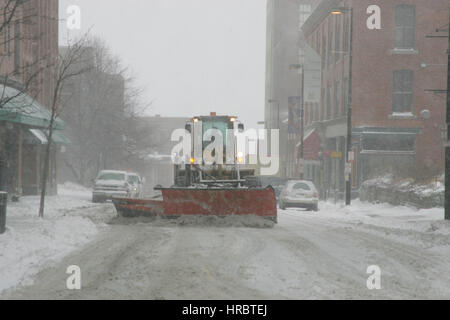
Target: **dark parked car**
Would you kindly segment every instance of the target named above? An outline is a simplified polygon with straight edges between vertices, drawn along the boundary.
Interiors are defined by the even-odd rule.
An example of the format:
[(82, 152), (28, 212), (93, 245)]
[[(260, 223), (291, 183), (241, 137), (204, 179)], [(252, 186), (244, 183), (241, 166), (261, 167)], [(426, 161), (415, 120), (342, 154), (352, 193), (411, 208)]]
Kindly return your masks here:
[(265, 187), (271, 185), (274, 189), (275, 193), (277, 200), (278, 200), (281, 193), (288, 180), (289, 179), (278, 177), (268, 176), (265, 176), (261, 177), (262, 186)]

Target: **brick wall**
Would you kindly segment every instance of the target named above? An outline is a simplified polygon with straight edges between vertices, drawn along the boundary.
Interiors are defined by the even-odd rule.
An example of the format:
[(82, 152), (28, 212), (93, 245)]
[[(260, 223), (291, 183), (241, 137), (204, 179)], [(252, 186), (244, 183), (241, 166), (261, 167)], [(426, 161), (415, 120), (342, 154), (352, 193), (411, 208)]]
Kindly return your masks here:
[[(448, 25), (448, 19), (450, 4), (447, 0), (438, 0), (428, 1), (414, 0), (394, 1), (350, 0), (348, 1), (323, 1), (319, 9), (323, 10), (322, 14), (315, 13), (305, 31), (308, 43), (321, 55), (324, 62), (322, 80), (322, 103), (318, 111), (313, 114), (314, 121), (335, 119), (346, 115), (347, 84), (349, 73), (349, 58), (348, 51), (349, 45), (346, 41), (350, 23), (350, 14), (330, 15), (330, 8), (337, 6), (353, 7), (354, 13), (353, 22), (354, 26), (353, 49), (353, 127), (399, 127), (420, 129), (416, 142), (416, 160), (418, 164), (443, 168), (443, 148), (441, 133), (445, 118), (445, 94), (434, 94), (424, 90), (431, 89), (446, 89), (447, 38), (427, 38), (427, 35), (436, 35), (436, 28)], [(414, 50), (402, 54), (394, 49), (395, 12), (396, 6), (402, 4), (409, 4), (415, 6), (415, 37)], [(410, 70), (414, 73), (412, 117), (393, 117), (393, 73), (397, 70)], [(369, 30), (366, 26), (368, 5), (378, 4), (381, 9), (381, 30)], [(420, 113), (424, 110), (428, 110), (432, 113), (429, 119), (423, 120)], [(427, 67), (420, 67), (425, 62)]]
[[(58, 58), (58, 0), (32, 0), (20, 5), (12, 21), (1, 33), (0, 37), (2, 45), (0, 45), (0, 74), (10, 77), (13, 77), (19, 81), (26, 82), (30, 75), (35, 74), (38, 67), (35, 61), (42, 61), (42, 64), (51, 64)], [(53, 92), (55, 84), (50, 69), (38, 74), (38, 76), (29, 89), (29, 94), (36, 98), (40, 103), (47, 107), (51, 105)], [(0, 13), (4, 13), (6, 4), (9, 0), (0, 0)], [(2, 23), (2, 18), (0, 18), (0, 23)]]

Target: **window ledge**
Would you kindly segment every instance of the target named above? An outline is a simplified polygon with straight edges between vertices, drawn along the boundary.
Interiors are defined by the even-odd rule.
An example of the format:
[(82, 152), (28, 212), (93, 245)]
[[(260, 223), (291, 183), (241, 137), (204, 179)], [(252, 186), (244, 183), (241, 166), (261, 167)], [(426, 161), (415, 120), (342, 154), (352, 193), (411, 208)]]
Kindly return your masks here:
[(388, 118), (391, 120), (413, 120), (418, 118), (413, 114), (410, 112), (406, 112), (404, 113), (394, 113), (389, 115)]
[(392, 53), (393, 55), (397, 54), (418, 54), (418, 50), (417, 50), (413, 48), (408, 49), (394, 48), (389, 51), (391, 55)]

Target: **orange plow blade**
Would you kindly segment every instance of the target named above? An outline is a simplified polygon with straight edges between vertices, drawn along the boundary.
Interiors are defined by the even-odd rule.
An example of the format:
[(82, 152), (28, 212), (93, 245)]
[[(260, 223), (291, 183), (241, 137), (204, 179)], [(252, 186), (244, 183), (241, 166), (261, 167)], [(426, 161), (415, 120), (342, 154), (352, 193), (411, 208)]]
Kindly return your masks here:
[(193, 215), (215, 215), (219, 216), (236, 215), (254, 215), (271, 219), (276, 221), (277, 213), (277, 205), (274, 191), (272, 188), (258, 189), (205, 189), (179, 188), (172, 188), (168, 189), (162, 189), (164, 212), (166, 216)]
[(164, 215), (163, 201), (159, 200), (134, 199), (130, 198), (113, 198), (113, 202), (119, 215), (126, 217), (148, 216), (146, 217), (159, 216)]
[(277, 223), (277, 206), (274, 189), (272, 187), (264, 188), (247, 189), (243, 188), (206, 189), (184, 188), (161, 188), (163, 200), (123, 199), (114, 199), (113, 201), (119, 214), (125, 216), (155, 216), (174, 217), (200, 215), (207, 216), (248, 216), (252, 215), (269, 219)]

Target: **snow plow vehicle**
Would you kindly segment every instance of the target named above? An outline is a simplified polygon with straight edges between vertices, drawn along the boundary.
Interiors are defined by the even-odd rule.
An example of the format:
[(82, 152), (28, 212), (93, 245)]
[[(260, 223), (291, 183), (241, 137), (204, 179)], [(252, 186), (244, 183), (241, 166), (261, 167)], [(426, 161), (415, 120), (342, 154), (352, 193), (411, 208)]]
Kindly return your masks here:
[(220, 116), (213, 113), (209, 116), (194, 117), (187, 122), (184, 130), (184, 138), (180, 146), (181, 152), (175, 152), (172, 159), (174, 163), (174, 185), (170, 187), (154, 187), (161, 192), (162, 198), (146, 199), (114, 198), (113, 202), (119, 215), (125, 217), (148, 216), (172, 217), (193, 216), (255, 216), (277, 222), (277, 203), (274, 190), (271, 186), (261, 187), (261, 180), (256, 174), (256, 167), (246, 163), (244, 152), (239, 151), (237, 134), (244, 131), (244, 125), (238, 122), (237, 117), (229, 116)]

